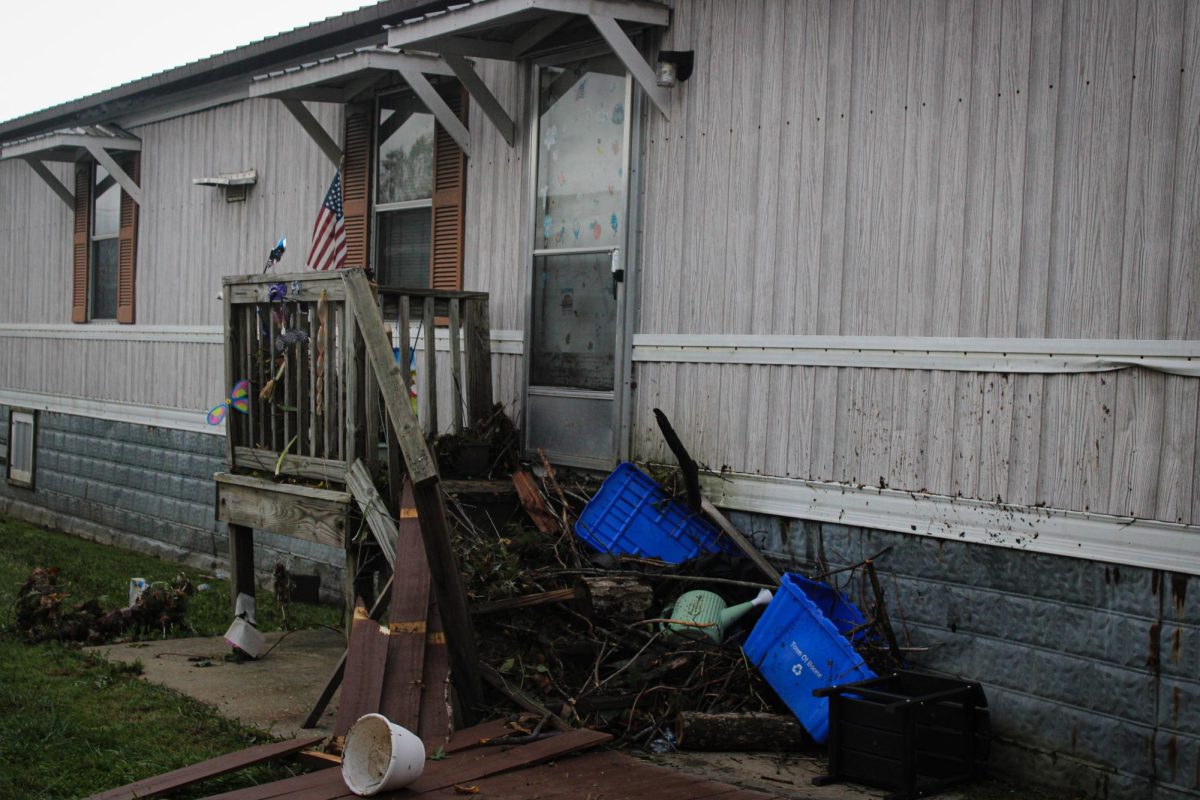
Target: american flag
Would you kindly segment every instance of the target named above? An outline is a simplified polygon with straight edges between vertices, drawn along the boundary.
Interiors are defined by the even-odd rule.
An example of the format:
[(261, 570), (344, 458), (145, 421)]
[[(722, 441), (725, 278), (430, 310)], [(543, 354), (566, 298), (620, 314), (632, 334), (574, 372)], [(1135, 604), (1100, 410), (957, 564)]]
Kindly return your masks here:
[(326, 194), (314, 226), (307, 262), (309, 268), (319, 270), (337, 269), (342, 267), (345, 258), (346, 244), (343, 211), (343, 199), (340, 175), (340, 170), (335, 176)]

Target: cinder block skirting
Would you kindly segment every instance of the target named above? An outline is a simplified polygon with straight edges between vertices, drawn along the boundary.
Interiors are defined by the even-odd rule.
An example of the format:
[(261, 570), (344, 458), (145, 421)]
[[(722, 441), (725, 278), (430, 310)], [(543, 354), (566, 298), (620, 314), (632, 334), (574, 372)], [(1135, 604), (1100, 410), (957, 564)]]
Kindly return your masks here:
[[(994, 775), (1075, 790), (1096, 798), (1200, 798), (1200, 577), (911, 535), (736, 512), (730, 516), (765, 551), (807, 575), (818, 572), (821, 559), (832, 569), (856, 563), (890, 547), (876, 562), (896, 632), (912, 646), (929, 648), (914, 657), (917, 668), (981, 681), (986, 687), (996, 737), (992, 760)], [(844, 588), (858, 602), (859, 585)]]
[[(213, 474), (223, 468), (224, 439), (218, 436), (52, 412), (38, 413), (35, 480), (33, 491), (0, 483), (0, 513), (97, 541), (155, 555), (205, 570), (228, 568), (228, 539), (225, 525), (215, 520)], [(323, 594), (333, 600), (341, 597), (344, 554), (340, 549), (257, 531), (255, 561), (261, 579), (267, 578), (280, 560), (297, 574), (321, 574)], [(8, 408), (0, 405), (0, 423), (7, 424)]]

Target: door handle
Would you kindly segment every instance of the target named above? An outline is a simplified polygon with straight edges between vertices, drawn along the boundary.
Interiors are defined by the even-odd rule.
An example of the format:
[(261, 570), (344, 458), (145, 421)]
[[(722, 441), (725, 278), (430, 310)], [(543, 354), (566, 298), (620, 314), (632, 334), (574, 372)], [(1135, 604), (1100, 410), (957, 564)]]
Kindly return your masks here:
[(613, 249), (611, 257), (612, 291), (614, 301), (618, 295), (618, 284), (624, 282), (624, 269), (620, 267), (619, 249)]

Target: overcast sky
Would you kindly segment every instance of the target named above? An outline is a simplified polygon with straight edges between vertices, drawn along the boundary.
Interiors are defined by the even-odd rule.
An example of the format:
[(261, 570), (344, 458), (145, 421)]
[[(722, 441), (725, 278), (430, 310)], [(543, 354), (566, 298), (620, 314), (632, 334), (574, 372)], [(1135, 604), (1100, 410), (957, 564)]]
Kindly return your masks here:
[(0, 121), (68, 101), (368, 4), (371, 0), (208, 0), (189, 4), (176, 0), (27, 0), (5, 4), (5, 22), (0, 27)]

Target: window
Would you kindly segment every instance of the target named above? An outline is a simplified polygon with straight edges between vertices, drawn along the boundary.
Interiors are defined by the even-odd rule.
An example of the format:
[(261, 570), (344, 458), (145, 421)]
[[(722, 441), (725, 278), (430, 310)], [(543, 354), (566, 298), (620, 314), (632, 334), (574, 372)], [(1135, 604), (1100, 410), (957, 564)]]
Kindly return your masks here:
[(381, 96), (378, 101), (375, 212), (376, 271), (381, 284), (415, 287), (430, 287), (431, 231), (435, 128), (434, 118), (411, 92), (398, 92)]
[[(88, 160), (77, 164), (76, 178), (72, 291), (72, 321), (79, 323), (95, 320), (114, 321), (128, 324), (134, 322), (138, 207), (133, 198), (122, 189), (119, 181), (104, 166)], [(117, 157), (117, 164), (136, 185), (140, 179), (140, 154), (134, 153)]]
[(89, 320), (115, 320), (117, 316), (118, 270), (121, 199), (121, 190), (113, 177), (100, 165), (93, 164), (93, 176), (91, 226), (89, 261), (90, 276)]
[(34, 446), (36, 435), (36, 417), (34, 412), (12, 410), (9, 417), (7, 478), (10, 484), (32, 488), (34, 472)]

